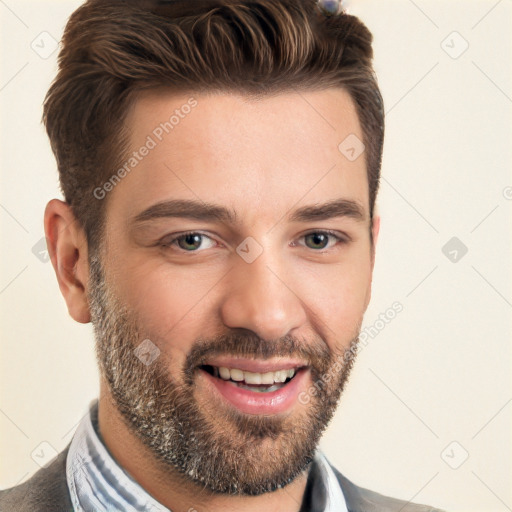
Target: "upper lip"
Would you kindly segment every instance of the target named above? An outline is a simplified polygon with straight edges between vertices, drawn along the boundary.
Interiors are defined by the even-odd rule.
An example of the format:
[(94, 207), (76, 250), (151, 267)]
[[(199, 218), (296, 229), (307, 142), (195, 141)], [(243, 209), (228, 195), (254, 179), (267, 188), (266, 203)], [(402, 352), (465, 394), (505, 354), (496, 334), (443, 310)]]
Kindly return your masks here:
[(303, 361), (286, 358), (275, 358), (267, 360), (232, 357), (215, 357), (204, 362), (203, 366), (225, 367), (231, 369), (238, 369), (249, 372), (258, 373), (274, 372), (280, 370), (297, 369), (308, 365)]

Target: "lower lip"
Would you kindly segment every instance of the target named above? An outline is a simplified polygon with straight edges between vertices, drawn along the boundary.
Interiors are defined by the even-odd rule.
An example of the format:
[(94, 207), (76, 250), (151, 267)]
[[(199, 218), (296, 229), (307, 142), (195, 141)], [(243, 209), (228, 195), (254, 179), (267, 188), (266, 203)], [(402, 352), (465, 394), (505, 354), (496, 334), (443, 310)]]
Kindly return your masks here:
[(215, 377), (203, 370), (199, 370), (200, 373), (214, 389), (218, 393), (233, 406), (243, 413), (252, 414), (276, 414), (284, 412), (291, 408), (297, 401), (301, 389), (305, 389), (305, 380), (310, 371), (305, 368), (299, 370), (291, 380), (279, 389), (271, 392), (259, 392), (241, 388), (232, 382)]

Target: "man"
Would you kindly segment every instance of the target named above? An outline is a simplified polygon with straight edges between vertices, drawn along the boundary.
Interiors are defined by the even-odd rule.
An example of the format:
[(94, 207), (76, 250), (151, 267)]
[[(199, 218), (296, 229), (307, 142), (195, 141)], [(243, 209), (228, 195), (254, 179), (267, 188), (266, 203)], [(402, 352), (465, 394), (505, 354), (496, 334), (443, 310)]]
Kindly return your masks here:
[(78, 322), (93, 322), (101, 377), (100, 394), (64, 452), (24, 484), (1, 493), (1, 511), (261, 511), (425, 511), (434, 509), (386, 497), (358, 487), (341, 475), (316, 448), (321, 435), (333, 414), (354, 361), (362, 319), (369, 302), (379, 219), (374, 213), (384, 133), (382, 101), (372, 68), (371, 34), (359, 20), (329, 6), (306, 0), (114, 1), (89, 0), (71, 16), (64, 35), (58, 74), (45, 101), (44, 120), (57, 160), (65, 201), (51, 200), (45, 212), (45, 229), (52, 262), (71, 316)]

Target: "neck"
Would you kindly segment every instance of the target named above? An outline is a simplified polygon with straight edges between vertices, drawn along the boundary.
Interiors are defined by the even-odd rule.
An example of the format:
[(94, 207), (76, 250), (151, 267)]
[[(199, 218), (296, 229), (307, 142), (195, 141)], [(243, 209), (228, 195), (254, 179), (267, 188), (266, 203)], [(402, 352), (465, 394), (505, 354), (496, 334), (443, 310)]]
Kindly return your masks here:
[(147, 492), (163, 505), (174, 512), (214, 512), (221, 511), (254, 512), (264, 510), (268, 512), (296, 512), (300, 510), (307, 480), (307, 474), (303, 474), (284, 488), (258, 496), (226, 496), (211, 493), (196, 484), (177, 472), (162, 467), (149, 450), (128, 428), (123, 421), (115, 405), (105, 382), (102, 380), (100, 387), (100, 396), (98, 410), (98, 422), (102, 440), (118, 464)]

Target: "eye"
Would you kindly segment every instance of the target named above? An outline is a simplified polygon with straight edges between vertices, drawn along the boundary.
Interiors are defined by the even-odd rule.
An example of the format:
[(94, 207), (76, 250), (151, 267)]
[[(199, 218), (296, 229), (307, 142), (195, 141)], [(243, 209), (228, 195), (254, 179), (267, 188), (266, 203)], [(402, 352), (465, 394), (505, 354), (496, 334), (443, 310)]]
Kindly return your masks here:
[(215, 244), (214, 240), (202, 233), (196, 232), (188, 232), (167, 240), (161, 244), (164, 247), (176, 246), (180, 249), (187, 252), (196, 252), (213, 247)]
[(314, 231), (316, 232), (311, 232), (303, 236), (304, 241), (304, 245), (308, 248), (318, 250), (329, 249), (336, 245), (338, 242), (345, 243), (346, 239), (332, 232), (328, 231)]

